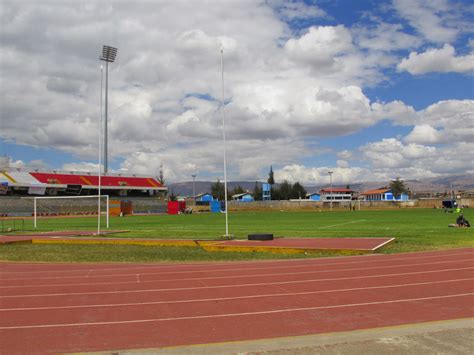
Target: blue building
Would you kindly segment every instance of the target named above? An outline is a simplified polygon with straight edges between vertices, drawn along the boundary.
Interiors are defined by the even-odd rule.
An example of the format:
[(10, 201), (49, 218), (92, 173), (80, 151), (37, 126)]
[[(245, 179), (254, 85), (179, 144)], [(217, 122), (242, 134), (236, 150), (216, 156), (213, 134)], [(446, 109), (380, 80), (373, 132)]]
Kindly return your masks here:
[(307, 193), (306, 195), (306, 199), (308, 199), (314, 201), (320, 201), (321, 199), (321, 197), (319, 193), (315, 192), (311, 193)]
[(239, 194), (236, 194), (232, 196), (232, 199), (236, 201), (247, 202), (253, 202), (254, 200), (252, 194), (248, 193), (243, 193)]
[(271, 185), (268, 183), (262, 183), (262, 200), (265, 201), (271, 200)]
[(213, 196), (209, 193), (202, 193), (195, 196), (195, 200), (198, 202), (206, 202), (208, 203), (213, 201), (214, 200)]
[(360, 194), (363, 200), (370, 201), (408, 201), (409, 199), (408, 195), (406, 193), (402, 193), (399, 197), (400, 198), (395, 198), (395, 197), (390, 189), (386, 188), (380, 188), (382, 189), (378, 189), (366, 191)]

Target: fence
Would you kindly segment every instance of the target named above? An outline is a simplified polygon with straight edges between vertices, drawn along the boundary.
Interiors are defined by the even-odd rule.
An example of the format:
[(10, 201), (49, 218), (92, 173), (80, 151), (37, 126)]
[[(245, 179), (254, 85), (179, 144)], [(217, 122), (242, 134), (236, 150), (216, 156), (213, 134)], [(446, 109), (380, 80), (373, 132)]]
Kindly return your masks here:
[[(229, 211), (262, 210), (273, 210), (277, 211), (294, 210), (330, 210), (330, 202), (302, 200), (284, 201), (262, 201), (248, 202), (228, 201)], [(414, 200), (397, 202), (389, 201), (348, 201), (338, 202), (334, 201), (332, 204), (332, 209), (341, 211), (344, 210), (357, 209), (366, 210), (371, 209), (375, 210), (380, 209), (418, 208), (441, 208), (443, 199), (430, 199), (428, 200)], [(474, 207), (474, 199), (459, 199), (457, 201), (460, 206)]]
[[(285, 201), (275, 201), (258, 201), (250, 202), (228, 201), (229, 211), (265, 210), (273, 210), (277, 211), (286, 210), (329, 210), (330, 206), (329, 202), (303, 200)], [(364, 210), (371, 209), (388, 209), (411, 208), (441, 208), (443, 198), (431, 198), (400, 202), (374, 201), (355, 201), (333, 202), (332, 206), (333, 210), (341, 210), (360, 209)], [(0, 216), (32, 216), (33, 212), (33, 202), (32, 198), (24, 198), (5, 196), (0, 196)], [(147, 214), (167, 212), (167, 201), (154, 198), (126, 198), (127, 201), (132, 201), (133, 211), (135, 214), (140, 213)], [(70, 208), (76, 210), (91, 210), (96, 202), (84, 200), (80, 202), (75, 201), (76, 205)], [(457, 201), (460, 206), (474, 207), (474, 199), (458, 199)], [(190, 205), (196, 211), (209, 211), (209, 206), (194, 206)], [(58, 203), (52, 201), (43, 201), (54, 204)], [(51, 205), (49, 209), (55, 209), (55, 205)]]
[[(85, 213), (97, 210), (97, 202), (92, 199), (77, 199), (73, 201), (67, 199), (65, 200), (43, 200), (38, 206), (38, 213), (60, 213), (64, 214), (71, 213)], [(32, 197), (22, 197), (0, 196), (0, 216), (32, 216), (34, 206)], [(142, 213), (146, 214), (157, 213), (166, 213), (167, 209), (166, 202), (162, 200), (153, 198), (127, 198), (122, 200), (132, 201), (133, 213)]]

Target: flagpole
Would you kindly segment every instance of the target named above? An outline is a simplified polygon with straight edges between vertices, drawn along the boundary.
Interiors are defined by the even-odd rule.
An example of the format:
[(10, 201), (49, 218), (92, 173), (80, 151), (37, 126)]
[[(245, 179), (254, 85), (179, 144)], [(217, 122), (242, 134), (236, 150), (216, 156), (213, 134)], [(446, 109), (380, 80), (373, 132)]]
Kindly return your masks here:
[(100, 107), (99, 130), (99, 157), (98, 180), (98, 216), (97, 233), (98, 237), (100, 234), (101, 212), (101, 168), (102, 160), (101, 162), (102, 147), (101, 149), (102, 141), (102, 111), (103, 111), (102, 107), (103, 81), (103, 67), (101, 64), (100, 68), (101, 74), (100, 97)]
[(223, 127), (223, 136), (224, 154), (223, 158), (224, 162), (224, 187), (225, 209), (225, 220), (226, 232), (224, 237), (227, 238), (229, 237), (228, 214), (228, 209), (227, 186), (227, 176), (226, 145), (226, 140), (225, 121), (225, 117), (224, 106), (225, 102), (224, 89), (224, 61), (223, 48), (221, 48), (221, 72), (222, 94), (221, 111)]

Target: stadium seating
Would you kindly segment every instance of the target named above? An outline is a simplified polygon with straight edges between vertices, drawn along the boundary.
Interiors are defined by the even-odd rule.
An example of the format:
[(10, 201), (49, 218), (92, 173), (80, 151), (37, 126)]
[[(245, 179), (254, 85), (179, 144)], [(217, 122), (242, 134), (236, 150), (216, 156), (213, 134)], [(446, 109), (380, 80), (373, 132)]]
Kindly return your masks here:
[[(98, 175), (80, 174), (49, 173), (42, 172), (31, 172), (30, 174), (37, 180), (42, 183), (49, 184), (69, 185), (98, 186), (99, 184), (99, 179)], [(122, 176), (101, 176), (101, 185), (105, 188), (110, 187), (123, 188), (125, 187), (129, 188), (152, 189), (164, 187), (155, 178)]]
[(0, 177), (2, 181), (6, 181), (12, 186), (27, 186), (36, 185), (40, 183), (37, 179), (28, 172), (24, 171), (16, 170), (10, 170), (7, 172), (0, 172)]

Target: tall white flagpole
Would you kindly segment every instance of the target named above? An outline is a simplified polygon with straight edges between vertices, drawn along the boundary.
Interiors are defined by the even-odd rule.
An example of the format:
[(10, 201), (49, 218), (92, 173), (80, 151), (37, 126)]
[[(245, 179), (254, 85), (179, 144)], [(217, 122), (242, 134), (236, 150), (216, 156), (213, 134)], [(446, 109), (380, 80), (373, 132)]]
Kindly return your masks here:
[(103, 67), (101, 64), (100, 68), (101, 74), (100, 97), (100, 107), (99, 130), (99, 158), (98, 181), (98, 215), (97, 234), (99, 237), (100, 233), (101, 211), (101, 163), (102, 165), (101, 157), (102, 151), (101, 147), (102, 143), (102, 111), (103, 111), (102, 107), (103, 81)]
[(228, 214), (227, 186), (227, 178), (226, 155), (226, 139), (225, 122), (224, 103), (225, 105), (224, 86), (224, 63), (223, 48), (221, 48), (221, 70), (222, 78), (221, 76), (222, 88), (222, 95), (221, 110), (223, 126), (223, 133), (224, 155), (224, 186), (225, 208), (225, 217), (226, 231), (225, 238), (229, 237)]

